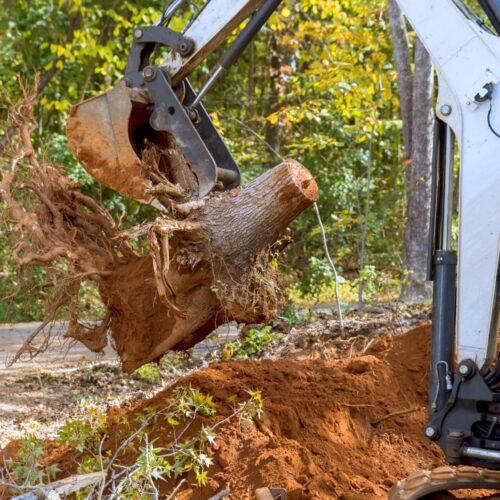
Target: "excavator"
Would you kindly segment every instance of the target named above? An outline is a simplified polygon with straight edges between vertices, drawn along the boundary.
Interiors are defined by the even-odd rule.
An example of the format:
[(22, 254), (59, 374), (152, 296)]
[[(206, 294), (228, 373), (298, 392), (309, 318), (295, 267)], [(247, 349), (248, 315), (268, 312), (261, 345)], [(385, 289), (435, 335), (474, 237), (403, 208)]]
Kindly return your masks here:
[[(436, 106), (432, 192), (431, 227), (429, 241), (429, 280), (433, 281), (433, 315), (428, 420), (423, 433), (441, 448), (450, 466), (403, 479), (390, 492), (391, 499), (429, 498), (457, 489), (500, 489), (500, 357), (498, 353), (498, 311), (500, 302), (500, 0), (479, 0), (474, 11), (461, 0), (397, 0), (404, 14), (431, 56), (439, 85)], [(202, 198), (214, 190), (230, 189), (240, 184), (240, 170), (201, 102), (218, 79), (230, 68), (280, 5), (282, 0), (208, 0), (189, 17), (186, 12), (195, 4), (189, 0), (171, 0), (155, 25), (134, 27), (132, 45), (123, 79), (103, 95), (85, 101), (73, 108), (68, 124), (68, 138), (75, 156), (99, 182), (131, 198), (155, 205), (162, 205), (150, 189), (155, 182), (141, 169), (141, 153), (147, 143), (163, 144), (172, 139), (184, 156), (197, 181), (196, 198)], [(189, 75), (225, 42), (227, 45), (213, 72), (197, 93), (189, 83)], [(459, 206), (457, 215), (453, 209), (455, 159), (460, 158), (458, 173)], [(456, 216), (458, 223), (458, 248), (454, 249), (451, 224)], [(171, 29), (172, 19), (180, 17), (188, 21), (181, 31)], [(482, 8), (483, 18), (474, 14)], [(161, 49), (167, 54), (159, 60)]]

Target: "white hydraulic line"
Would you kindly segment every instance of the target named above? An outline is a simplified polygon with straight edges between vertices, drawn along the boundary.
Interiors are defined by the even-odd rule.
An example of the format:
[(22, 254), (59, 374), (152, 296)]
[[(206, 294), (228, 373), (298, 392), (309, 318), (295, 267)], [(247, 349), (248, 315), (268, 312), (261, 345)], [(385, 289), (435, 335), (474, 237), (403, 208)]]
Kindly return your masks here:
[(324, 251), (330, 266), (332, 269), (334, 274), (335, 290), (335, 298), (338, 316), (341, 330), (344, 330), (344, 323), (342, 310), (340, 301), (339, 288), (339, 277), (335, 266), (330, 254), (327, 241), (325, 229), (323, 224), (317, 203), (315, 201), (314, 206), (317, 217), (318, 222), (321, 232), (323, 241)]

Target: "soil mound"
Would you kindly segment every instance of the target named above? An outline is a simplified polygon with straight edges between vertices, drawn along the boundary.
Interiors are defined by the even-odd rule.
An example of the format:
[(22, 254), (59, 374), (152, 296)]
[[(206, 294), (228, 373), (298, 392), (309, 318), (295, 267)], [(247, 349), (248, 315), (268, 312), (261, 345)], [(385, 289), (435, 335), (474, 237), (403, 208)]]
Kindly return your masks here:
[[(423, 437), (422, 431), (426, 418), (427, 370), (430, 340), (430, 328), (424, 325), (398, 337), (384, 337), (377, 341), (365, 356), (333, 362), (323, 360), (299, 361), (288, 359), (218, 363), (203, 371), (188, 376), (181, 381), (213, 395), (215, 400), (221, 403), (233, 396), (244, 397), (246, 389), (261, 390), (264, 400), (265, 416), (254, 428), (243, 430), (236, 424), (223, 428), (214, 455), (215, 464), (210, 491), (185, 491), (182, 498), (206, 498), (223, 488), (229, 488), (236, 499), (252, 498), (252, 492), (259, 486), (285, 487), (290, 499), (313, 498), (340, 498), (351, 499), (384, 497), (395, 481), (423, 468), (433, 468), (442, 463), (439, 451)], [(148, 403), (160, 407), (167, 392), (160, 394)]]
[[(363, 356), (338, 360), (298, 360), (289, 358), (219, 362), (202, 371), (195, 372), (181, 379), (178, 383), (128, 411), (126, 415), (131, 418), (147, 409), (159, 412), (167, 406), (175, 387), (190, 385), (211, 396), (217, 405), (217, 416), (197, 422), (196, 427), (222, 419), (233, 411), (232, 402), (248, 399), (248, 390), (260, 390), (264, 401), (264, 416), (250, 427), (240, 425), (236, 419), (218, 427), (216, 444), (209, 450), (214, 462), (209, 471), (210, 482), (203, 488), (196, 488), (194, 478), (189, 477), (185, 488), (177, 494), (180, 499), (208, 499), (223, 489), (230, 489), (232, 499), (252, 499), (256, 488), (267, 486), (285, 488), (289, 499), (360, 499), (385, 498), (392, 485), (398, 480), (421, 469), (433, 468), (443, 464), (439, 449), (424, 439), (422, 432), (426, 419), (427, 374), (430, 340), (430, 326), (422, 326), (402, 335), (379, 336)], [(170, 438), (163, 422), (147, 430), (157, 446), (166, 445)], [(74, 463), (75, 454), (63, 449), (52, 458), (64, 469), (62, 476), (75, 472), (66, 464)], [(117, 423), (109, 428), (107, 449), (121, 430)], [(172, 483), (160, 486), (163, 494), (172, 492)], [(109, 417), (116, 422), (115, 415), (123, 415), (125, 410), (117, 410)]]

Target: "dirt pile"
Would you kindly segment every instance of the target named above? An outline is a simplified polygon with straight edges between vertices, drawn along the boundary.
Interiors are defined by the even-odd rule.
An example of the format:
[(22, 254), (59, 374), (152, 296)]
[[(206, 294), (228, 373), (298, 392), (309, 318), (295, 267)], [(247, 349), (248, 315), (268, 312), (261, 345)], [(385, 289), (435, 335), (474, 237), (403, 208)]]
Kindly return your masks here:
[[(234, 411), (234, 402), (248, 399), (248, 390), (261, 390), (264, 401), (264, 416), (250, 427), (241, 426), (236, 419), (218, 427), (216, 444), (209, 449), (214, 464), (210, 467), (208, 485), (203, 488), (196, 487), (194, 477), (188, 476), (185, 488), (178, 493), (179, 499), (207, 499), (224, 489), (230, 489), (232, 499), (251, 499), (255, 489), (265, 486), (286, 488), (289, 499), (313, 498), (318, 499), (334, 498), (355, 499), (385, 498), (388, 491), (396, 481), (421, 469), (427, 469), (442, 465), (440, 451), (423, 437), (422, 430), (426, 420), (427, 370), (430, 340), (430, 327), (422, 326), (399, 336), (379, 335), (362, 356), (338, 360), (278, 358), (259, 361), (247, 360), (220, 362), (182, 378), (178, 383), (128, 411), (117, 409), (111, 412), (111, 422), (104, 451), (114, 450), (123, 430), (119, 423), (125, 415), (129, 422), (146, 411), (162, 412), (169, 403), (172, 393), (178, 386), (190, 386), (212, 396), (217, 408), (217, 416), (197, 419), (191, 430), (222, 420)], [(79, 458), (75, 451), (65, 447), (51, 449), (49, 463), (59, 463), (61, 478), (74, 473)], [(172, 437), (164, 419), (146, 429), (156, 446), (167, 446)], [(179, 479), (160, 484), (160, 491), (168, 496)], [(123, 456), (122, 464), (133, 463), (135, 456)]]
[[(398, 337), (384, 337), (374, 344), (365, 356), (334, 362), (321, 360), (301, 361), (286, 359), (215, 364), (205, 371), (193, 374), (182, 381), (213, 395), (219, 404), (234, 394), (242, 398), (248, 388), (263, 390), (265, 413), (263, 419), (251, 430), (242, 430), (235, 424), (222, 429), (214, 455), (215, 466), (211, 472), (212, 482), (210, 491), (187, 490), (182, 498), (209, 498), (210, 494), (228, 486), (235, 498), (251, 498), (251, 492), (261, 486), (284, 487), (290, 499), (309, 498), (342, 498), (351, 499), (383, 497), (397, 480), (422, 468), (433, 468), (441, 463), (440, 452), (423, 437), (422, 431), (426, 418), (427, 369), (431, 328), (421, 327)], [(147, 403), (161, 407), (166, 392)], [(397, 412), (408, 412), (398, 416)]]

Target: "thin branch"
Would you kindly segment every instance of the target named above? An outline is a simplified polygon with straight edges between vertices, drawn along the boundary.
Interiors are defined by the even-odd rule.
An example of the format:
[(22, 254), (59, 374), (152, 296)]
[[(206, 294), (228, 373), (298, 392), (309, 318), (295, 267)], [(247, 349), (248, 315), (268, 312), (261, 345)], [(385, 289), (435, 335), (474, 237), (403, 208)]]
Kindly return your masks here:
[(371, 422), (371, 425), (376, 426), (380, 424), (382, 422), (391, 418), (392, 418), (412, 413), (419, 411), (422, 408), (418, 407), (408, 409), (391, 413), (375, 421)]
[(364, 301), (363, 295), (364, 291), (365, 281), (363, 278), (363, 274), (365, 266), (366, 250), (368, 227), (369, 212), (371, 197), (371, 182), (372, 176), (373, 154), (373, 146), (375, 130), (375, 126), (373, 124), (370, 136), (367, 169), (367, 191), (364, 210), (364, 219), (361, 232), (360, 252), (359, 269), (360, 278), (358, 292), (358, 307), (362, 309)]
[(174, 490), (172, 492), (166, 499), (166, 500), (170, 500), (174, 499), (177, 493), (183, 485), (187, 482), (186, 479), (182, 479), (178, 484)]

